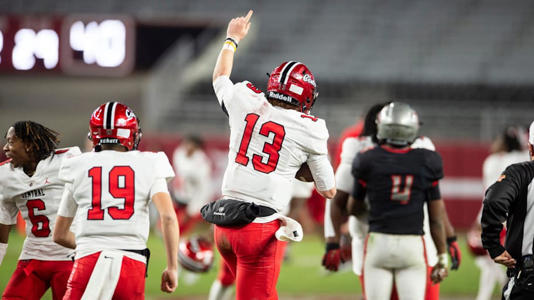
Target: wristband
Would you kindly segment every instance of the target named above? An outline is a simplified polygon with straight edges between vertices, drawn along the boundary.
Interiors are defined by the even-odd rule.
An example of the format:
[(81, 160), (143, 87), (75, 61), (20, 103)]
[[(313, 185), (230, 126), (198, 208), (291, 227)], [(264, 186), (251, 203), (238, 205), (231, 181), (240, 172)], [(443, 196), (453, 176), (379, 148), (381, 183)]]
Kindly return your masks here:
[(327, 252), (331, 250), (335, 250), (340, 248), (340, 247), (339, 243), (331, 242), (327, 243), (326, 244), (326, 250)]
[(234, 39), (230, 37), (227, 37), (225, 41), (228, 41), (234, 44), (236, 49), (237, 49), (238, 45), (237, 41)]
[(233, 42), (226, 40), (228, 41), (225, 41), (223, 46), (223, 50), (229, 50), (233, 52), (236, 52), (237, 47)]
[(7, 251), (7, 248), (8, 244), (6, 243), (0, 243), (0, 264), (1, 264), (5, 255)]
[(438, 255), (438, 263), (446, 268), (448, 267), (448, 254), (446, 253), (442, 253)]

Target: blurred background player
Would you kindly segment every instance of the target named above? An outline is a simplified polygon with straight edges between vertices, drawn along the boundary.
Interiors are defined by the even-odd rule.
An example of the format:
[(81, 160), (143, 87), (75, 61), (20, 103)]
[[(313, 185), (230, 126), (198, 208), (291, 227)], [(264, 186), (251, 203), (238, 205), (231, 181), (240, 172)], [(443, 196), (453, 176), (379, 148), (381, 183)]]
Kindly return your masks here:
[(354, 161), (352, 171), (355, 178), (353, 196), (353, 202), (349, 204), (350, 213), (360, 216), (368, 212), (369, 233), (365, 242), (365, 254), (363, 266), (365, 295), (369, 299), (390, 299), (394, 282), (400, 299), (425, 299), (427, 264), (423, 235), (424, 203), (428, 201), (428, 208), (431, 234), (438, 251), (438, 262), (432, 270), (432, 281), (437, 283), (447, 276), (447, 261), (445, 231), (443, 221), (444, 207), (437, 182), (443, 177), (441, 158), (437, 153), (424, 149), (413, 149), (409, 147), (417, 137), (419, 122), (416, 112), (404, 103), (393, 102), (383, 108), (377, 118), (377, 137), (380, 146), (370, 148), (357, 155)]
[(211, 200), (213, 196), (211, 185), (211, 166), (210, 161), (203, 149), (203, 141), (199, 136), (190, 135), (185, 137), (181, 144), (177, 147), (173, 154), (173, 163), (176, 176), (173, 182), (173, 190), (174, 198), (177, 203), (177, 208), (176, 210), (180, 226), (180, 232), (182, 236), (201, 219), (200, 214), (200, 208)]
[[(378, 144), (376, 136), (377, 130), (376, 117), (382, 108), (390, 102), (373, 105), (368, 111), (365, 117), (363, 129), (359, 138), (348, 137), (343, 144), (340, 164), (336, 172), (337, 193), (330, 205), (331, 215), (325, 214), (325, 237), (329, 245), (323, 259), (323, 264), (328, 270), (336, 271), (340, 262), (347, 259), (347, 255), (342, 250), (337, 250), (339, 246), (341, 224), (346, 218), (347, 213), (346, 208), (349, 196), (353, 191), (354, 180), (351, 173), (352, 164), (358, 153)], [(348, 226), (352, 241), (352, 251), (351, 255), (354, 273), (359, 276), (361, 285), (363, 286), (363, 278), (362, 274), (364, 245), (365, 238), (368, 233), (367, 217), (363, 216), (359, 218), (351, 215), (348, 219)], [(439, 300), (439, 283), (433, 283), (430, 278), (432, 268), (438, 261), (437, 252), (430, 233), (426, 203), (424, 209), (424, 232), (426, 256), (429, 268), (425, 296), (425, 300)], [(460, 266), (461, 254), (456, 239), (454, 229), (451, 225), (445, 212), (444, 218), (448, 247), (452, 263), (451, 269), (455, 270)], [(420, 135), (410, 146), (412, 149), (421, 148), (436, 151), (431, 139)], [(399, 299), (394, 285), (391, 300)]]
[[(68, 248), (76, 249), (76, 258), (72, 273), (69, 279), (65, 299), (111, 299), (144, 299), (146, 265), (148, 264), (149, 252), (146, 246), (149, 230), (148, 204), (151, 200), (159, 211), (167, 259), (167, 266), (162, 275), (161, 290), (165, 292), (173, 292), (177, 285), (177, 261), (179, 232), (177, 220), (167, 186), (167, 181), (175, 175), (165, 153), (142, 152), (136, 151), (141, 135), (137, 117), (128, 107), (117, 102), (108, 102), (95, 109), (90, 119), (90, 134), (95, 150), (63, 162), (60, 171), (60, 178), (66, 183), (53, 235), (54, 241)], [(81, 219), (75, 234), (69, 230), (72, 220), (75, 215)]]
[[(229, 79), (233, 63), (233, 57), (239, 43), (246, 35), (250, 27), (251, 10), (246, 17), (235, 18), (230, 21), (227, 31), (227, 38), (217, 60), (213, 75), (213, 85), (220, 105), (229, 118), (231, 135), (230, 140), (229, 163), (225, 173), (222, 188), (223, 200), (217, 200), (221, 204), (238, 202), (253, 203), (260, 211), (252, 223), (235, 228), (216, 225), (214, 230), (215, 242), (222, 257), (236, 279), (236, 299), (277, 299), (276, 284), (278, 277), (285, 243), (275, 237), (275, 233), (294, 220), (280, 221), (280, 213), (287, 207), (289, 200), (286, 193), (291, 187), (291, 182), (303, 163), (307, 163), (316, 185), (317, 190), (325, 197), (330, 198), (335, 195), (335, 186), (332, 168), (328, 160), (327, 138), (328, 134), (324, 121), (308, 114), (317, 96), (316, 84), (313, 76), (307, 67), (301, 63), (291, 61), (283, 63), (270, 74), (267, 99), (263, 93), (247, 81), (234, 84)], [(225, 207), (221, 206), (223, 212)]]
[(3, 293), (2, 299), (40, 299), (50, 286), (53, 299), (62, 299), (65, 293), (67, 283), (73, 264), (69, 256), (72, 250), (56, 244), (52, 241), (52, 231), (55, 225), (56, 215), (59, 206), (64, 185), (58, 178), (58, 173), (62, 162), (67, 158), (80, 154), (79, 148), (75, 147), (55, 150), (59, 142), (58, 133), (40, 124), (30, 121), (20, 121), (13, 124), (8, 130), (6, 136), (7, 140), (3, 150), (9, 159), (0, 164), (0, 265), (6, 252), (10, 228), (16, 223), (19, 210), (26, 223), (26, 237), (16, 269)]
[[(507, 126), (496, 138), (492, 144), (490, 150), (491, 154), (485, 159), (483, 166), (483, 181), (484, 189), (487, 190), (499, 177), (508, 166), (519, 162), (527, 161), (529, 157), (527, 146), (527, 132), (520, 126)], [(476, 264), (480, 269), (480, 273), (479, 286), (476, 300), (487, 300), (491, 299), (496, 283), (501, 287), (505, 284), (507, 279), (505, 270), (500, 264), (495, 264), (487, 252), (482, 246), (480, 217), (482, 212), (482, 207), (476, 220), (468, 234), (468, 242), (469, 248), (474, 255)]]

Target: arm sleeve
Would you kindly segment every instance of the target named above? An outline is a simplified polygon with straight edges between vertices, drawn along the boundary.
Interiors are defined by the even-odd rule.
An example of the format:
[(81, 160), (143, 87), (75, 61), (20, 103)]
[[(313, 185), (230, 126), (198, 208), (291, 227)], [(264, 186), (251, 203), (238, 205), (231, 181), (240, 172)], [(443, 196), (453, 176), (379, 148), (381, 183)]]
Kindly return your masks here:
[(157, 179), (156, 179), (150, 189), (150, 200), (156, 194), (161, 192), (164, 193), (169, 193), (167, 183), (165, 179), (163, 178), (159, 178)]
[(427, 157), (427, 162), (430, 172), (430, 178), (432, 182), (438, 181), (444, 177), (443, 169), (443, 165), (441, 156), (436, 152), (428, 150), (426, 153), (428, 154)]
[(364, 200), (366, 192), (367, 181), (366, 160), (361, 158), (364, 155), (357, 155), (353, 163), (352, 168), (352, 172), (354, 183), (354, 187), (352, 195), (355, 199)]
[(437, 200), (441, 199), (440, 187), (439, 186), (439, 181), (435, 181), (431, 184), (433, 185), (428, 189), (427, 194), (427, 200), (430, 201)]
[(506, 220), (511, 207), (519, 195), (521, 189), (522, 183), (521, 173), (514, 171), (514, 164), (503, 173), (503, 178), (496, 182), (487, 190), (483, 204), (481, 223), (482, 229), (482, 242), (485, 249), (487, 249), (491, 257), (494, 258), (503, 253), (506, 249), (501, 245), (500, 238), (500, 233)]
[(320, 191), (326, 191), (331, 189), (335, 187), (335, 178), (334, 174), (333, 169), (328, 158), (327, 154), (318, 155), (310, 155), (307, 161), (309, 167), (313, 177), (316, 187)]
[(335, 232), (333, 224), (330, 213), (331, 209), (330, 207), (331, 205), (332, 200), (330, 199), (326, 199), (325, 209), (324, 214), (324, 237), (327, 238), (331, 237), (335, 237)]
[(228, 101), (232, 98), (233, 94), (233, 84), (228, 76), (219, 76), (213, 83), (213, 87), (220, 106), (225, 114), (228, 115), (227, 105)]
[(58, 178), (65, 183), (71, 183), (74, 181), (73, 170), (72, 166), (73, 162), (77, 158), (73, 157), (72, 158), (68, 158), (63, 160), (60, 167), (58, 174)]
[(168, 181), (169, 180), (173, 178), (174, 178), (175, 174), (167, 156), (166, 156), (164, 152), (157, 152), (155, 155), (155, 162), (154, 166), (155, 168), (154, 173), (155, 171), (154, 177), (157, 179), (161, 178)]
[(341, 160), (339, 165), (336, 171), (335, 177), (336, 181), (336, 189), (352, 194), (353, 190), (354, 179), (351, 172), (352, 164), (355, 157), (360, 149), (357, 146), (359, 140), (352, 138), (348, 138), (343, 142), (341, 156)]
[(73, 218), (75, 216), (77, 209), (77, 205), (73, 197), (72, 189), (72, 185), (68, 183), (65, 186), (57, 214), (60, 216)]
[(19, 211), (14, 202), (9, 199), (4, 200), (6, 201), (0, 202), (0, 223), (6, 225), (13, 225), (17, 223), (17, 217), (18, 211)]

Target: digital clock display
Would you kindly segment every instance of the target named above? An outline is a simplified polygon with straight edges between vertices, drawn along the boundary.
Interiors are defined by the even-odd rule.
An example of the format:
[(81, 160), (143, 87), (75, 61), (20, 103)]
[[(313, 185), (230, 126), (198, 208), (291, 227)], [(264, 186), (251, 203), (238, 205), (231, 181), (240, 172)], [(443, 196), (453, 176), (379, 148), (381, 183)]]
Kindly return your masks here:
[(77, 16), (60, 17), (56, 16), (0, 16), (0, 71), (9, 72), (25, 72), (29, 71), (48, 72), (58, 72), (77, 75), (91, 75), (118, 76), (128, 74), (134, 68), (135, 32), (133, 21), (127, 17)]

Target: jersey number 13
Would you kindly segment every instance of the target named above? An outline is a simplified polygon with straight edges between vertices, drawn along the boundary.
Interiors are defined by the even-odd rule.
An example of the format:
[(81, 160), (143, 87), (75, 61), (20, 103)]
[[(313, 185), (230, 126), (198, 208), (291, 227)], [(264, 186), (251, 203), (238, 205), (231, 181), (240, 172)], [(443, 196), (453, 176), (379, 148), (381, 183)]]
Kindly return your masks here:
[[(271, 133), (275, 134), (271, 143), (265, 142), (262, 152), (268, 156), (267, 164), (263, 162), (263, 156), (256, 154), (252, 154), (252, 164), (255, 170), (264, 173), (272, 173), (276, 168), (280, 157), (279, 152), (281, 150), (285, 135), (285, 130), (283, 126), (277, 123), (269, 121), (262, 124), (258, 133), (268, 138)], [(250, 142), (253, 137), (253, 130), (260, 116), (251, 112), (245, 118), (246, 125), (244, 131), (236, 158), (235, 162), (245, 166), (247, 166), (249, 162), (249, 158), (247, 154)]]

